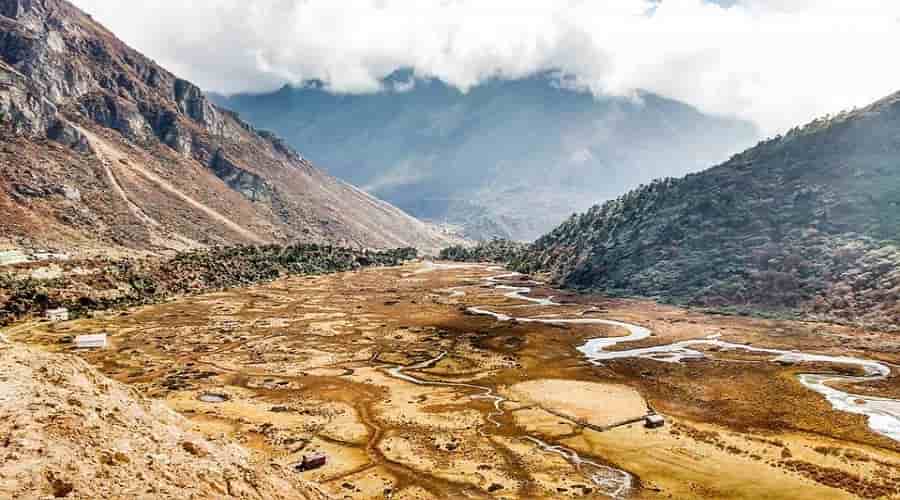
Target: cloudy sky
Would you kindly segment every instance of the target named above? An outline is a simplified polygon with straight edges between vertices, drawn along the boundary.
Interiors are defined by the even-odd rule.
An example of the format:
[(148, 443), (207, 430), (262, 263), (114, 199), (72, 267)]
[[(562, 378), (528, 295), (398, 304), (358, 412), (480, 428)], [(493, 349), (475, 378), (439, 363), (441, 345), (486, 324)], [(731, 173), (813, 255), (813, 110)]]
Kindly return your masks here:
[(271, 90), (285, 83), (315, 78), (326, 81), (335, 92), (376, 92), (379, 80), (399, 67), (412, 67), (421, 75), (437, 77), (464, 90), (489, 77), (517, 77), (548, 69), (559, 69), (576, 76), (581, 83), (596, 94), (630, 95), (639, 88), (690, 103), (705, 111), (751, 119), (771, 134), (826, 113), (862, 105), (900, 89), (900, 68), (893, 55), (900, 42), (900, 0), (293, 0), (145, 0), (124, 4), (119, 0), (73, 0), (126, 41), (175, 72), (210, 90), (227, 92)]

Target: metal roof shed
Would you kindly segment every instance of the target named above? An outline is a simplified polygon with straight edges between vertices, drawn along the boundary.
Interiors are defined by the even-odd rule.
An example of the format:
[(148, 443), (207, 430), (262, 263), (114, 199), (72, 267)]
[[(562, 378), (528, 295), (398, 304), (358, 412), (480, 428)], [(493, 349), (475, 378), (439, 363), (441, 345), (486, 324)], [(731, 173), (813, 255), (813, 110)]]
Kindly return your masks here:
[(75, 338), (75, 346), (80, 349), (103, 348), (107, 348), (107, 335), (105, 333), (101, 334), (82, 335)]

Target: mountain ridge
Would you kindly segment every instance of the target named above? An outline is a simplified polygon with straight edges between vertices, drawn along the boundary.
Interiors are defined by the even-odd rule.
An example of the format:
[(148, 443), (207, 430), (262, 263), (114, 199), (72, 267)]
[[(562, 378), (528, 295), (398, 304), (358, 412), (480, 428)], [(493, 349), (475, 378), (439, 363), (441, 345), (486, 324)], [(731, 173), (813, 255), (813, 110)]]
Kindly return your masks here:
[(493, 79), (463, 92), (439, 80), (416, 75), (412, 70), (399, 70), (384, 79), (382, 92), (371, 94), (340, 94), (331, 92), (325, 82), (313, 81), (267, 93), (212, 97), (258, 126), (273, 130), (328, 168), (330, 173), (350, 181), (423, 219), (458, 226), (470, 237), (488, 240), (494, 238), (535, 239), (575, 212), (585, 210), (599, 198), (612, 198), (626, 189), (661, 175), (677, 175), (700, 169), (721, 160), (738, 147), (752, 144), (760, 136), (754, 125), (736, 120), (706, 115), (688, 105), (648, 93), (639, 93), (632, 97), (595, 96), (560, 72), (543, 72), (517, 80)]
[(431, 250), (447, 240), (444, 234), (391, 206), (323, 173), (272, 133), (257, 131), (234, 113), (212, 104), (198, 87), (174, 75), (126, 45), (88, 15), (63, 0), (1, 0), (0, 9), (0, 116), (6, 144), (0, 154), (0, 169), (4, 180), (0, 194), (0, 213), (11, 215), (0, 223), (8, 239), (2, 244), (16, 246), (71, 246), (97, 248), (110, 247), (160, 251), (229, 244), (302, 241), (360, 247), (414, 246)]
[(541, 238), (514, 264), (519, 270), (547, 272), (566, 286), (628, 295), (651, 296), (695, 305), (798, 312), (815, 318), (866, 323), (895, 328), (900, 324), (900, 270), (900, 173), (896, 160), (900, 155), (900, 92), (863, 108), (822, 118), (757, 145), (710, 169), (678, 179), (659, 180), (575, 216)]

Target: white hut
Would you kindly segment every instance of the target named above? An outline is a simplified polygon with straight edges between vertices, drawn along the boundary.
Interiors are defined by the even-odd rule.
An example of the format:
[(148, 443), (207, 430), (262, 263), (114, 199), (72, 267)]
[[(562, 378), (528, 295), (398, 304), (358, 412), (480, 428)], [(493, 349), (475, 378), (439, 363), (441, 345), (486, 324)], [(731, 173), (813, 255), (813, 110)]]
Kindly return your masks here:
[(30, 260), (29, 256), (20, 251), (16, 250), (7, 250), (5, 251), (0, 251), (0, 266), (11, 265), (29, 262)]
[(57, 322), (68, 321), (70, 317), (68, 309), (64, 308), (58, 308), (56, 309), (50, 309), (45, 311), (44, 315), (46, 319), (52, 322)]
[(107, 335), (104, 333), (100, 334), (84, 335), (75, 337), (75, 346), (80, 349), (95, 349), (99, 348), (102, 349), (107, 347)]

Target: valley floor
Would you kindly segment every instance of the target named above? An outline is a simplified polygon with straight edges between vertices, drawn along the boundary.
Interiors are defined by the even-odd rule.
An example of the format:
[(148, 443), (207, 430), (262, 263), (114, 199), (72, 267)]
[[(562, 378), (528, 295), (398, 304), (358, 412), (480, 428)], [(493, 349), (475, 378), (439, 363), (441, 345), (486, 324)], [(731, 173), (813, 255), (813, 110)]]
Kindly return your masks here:
[[(167, 404), (189, 420), (194, 430), (209, 439), (235, 441), (250, 450), (254, 461), (287, 467), (316, 450), (330, 457), (325, 467), (297, 474), (336, 497), (409, 499), (483, 497), (522, 498), (900, 498), (900, 443), (871, 429), (865, 416), (833, 409), (824, 397), (801, 384), (796, 374), (811, 372), (862, 375), (857, 367), (820, 362), (781, 362), (747, 351), (698, 346), (708, 357), (675, 363), (643, 358), (613, 359), (592, 363), (578, 351), (589, 339), (627, 336), (628, 330), (615, 324), (502, 321), (469, 308), (520, 318), (570, 318), (615, 320), (649, 329), (653, 335), (637, 342), (610, 344), (608, 352), (705, 338), (769, 348), (865, 358), (894, 368), (886, 379), (841, 388), (863, 397), (900, 398), (900, 337), (830, 325), (706, 315), (650, 302), (578, 296), (537, 286), (527, 295), (528, 279), (485, 266), (424, 263), (323, 276), (286, 278), (267, 285), (197, 296), (66, 323), (39, 323), (6, 331), (10, 340), (68, 352), (71, 335), (106, 332), (112, 341), (108, 349), (75, 353), (109, 376)], [(668, 419), (664, 428), (646, 429), (641, 418), (656, 411)]]

